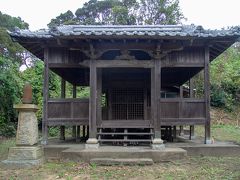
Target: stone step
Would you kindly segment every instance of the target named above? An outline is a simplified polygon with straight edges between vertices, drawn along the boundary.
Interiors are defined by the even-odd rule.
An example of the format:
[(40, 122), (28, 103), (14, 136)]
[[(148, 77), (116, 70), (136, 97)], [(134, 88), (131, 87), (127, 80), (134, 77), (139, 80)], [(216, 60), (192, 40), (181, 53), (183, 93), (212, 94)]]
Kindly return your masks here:
[(150, 158), (155, 162), (162, 162), (176, 160), (185, 158), (187, 156), (187, 152), (184, 150), (180, 148), (165, 148), (161, 150), (154, 150), (149, 147), (139, 146), (130, 147), (116, 146), (101, 146), (97, 149), (88, 149), (76, 147), (77, 148), (70, 148), (65, 150), (61, 152), (61, 159), (65, 160), (76, 161), (81, 161), (90, 162), (91, 159), (101, 158), (120, 159), (141, 159)]
[(94, 158), (90, 160), (90, 164), (93, 165), (93, 164), (100, 165), (110, 166), (111, 165), (152, 165), (154, 163), (152, 159), (150, 158)]

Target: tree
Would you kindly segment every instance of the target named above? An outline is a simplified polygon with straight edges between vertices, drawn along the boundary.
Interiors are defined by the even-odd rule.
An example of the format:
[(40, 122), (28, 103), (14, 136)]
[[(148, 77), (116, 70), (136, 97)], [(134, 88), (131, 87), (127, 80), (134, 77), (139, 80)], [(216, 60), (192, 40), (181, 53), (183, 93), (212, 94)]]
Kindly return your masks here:
[(11, 17), (10, 15), (4, 14), (0, 11), (0, 27), (3, 27), (11, 31), (13, 31), (15, 27), (17, 27), (21, 29), (28, 29), (29, 25), (29, 24), (25, 22), (19, 17)]
[(0, 135), (9, 136), (14, 135), (15, 131), (15, 127), (16, 125), (15, 123), (17, 119), (16, 114), (13, 108), (13, 104), (15, 104), (20, 101), (21, 93), (22, 81), (19, 74), (18, 67), (16, 64), (14, 64), (12, 60), (5, 57), (0, 56), (0, 71), (1, 69), (0, 78), (0, 129)]
[(155, 24), (153, 25), (162, 24), (164, 25), (169, 24), (178, 24), (184, 17), (180, 9), (178, 0), (141, 0), (140, 3), (140, 8), (139, 19), (140, 17), (139, 23), (142, 24)]
[(14, 43), (11, 39), (11, 38), (7, 32), (8, 31), (12, 31), (17, 27), (21, 29), (28, 29), (28, 26), (30, 26), (19, 17), (18, 18), (9, 16), (10, 15), (0, 13), (0, 55), (5, 57), (9, 57), (14, 61), (19, 64), (19, 67), (22, 64), (27, 64), (26, 61), (27, 57), (29, 57), (29, 53), (22, 47), (17, 43)]
[(67, 11), (68, 12), (62, 13), (58, 16), (55, 18), (51, 19), (51, 21), (48, 25), (48, 27), (51, 27), (49, 28), (57, 26), (64, 24), (67, 25), (71, 24), (75, 24), (76, 23), (74, 18), (74, 14), (69, 10)]
[(136, 0), (104, 0), (100, 1), (96, 0), (91, 0), (86, 3), (80, 8), (76, 10), (75, 15), (77, 16), (72, 16), (72, 12), (65, 13), (51, 20), (51, 22), (47, 25), (50, 27), (57, 26), (63, 24), (69, 24), (70, 21), (72, 25), (73, 24), (94, 25), (126, 25), (149, 24), (178, 24), (184, 17), (179, 7), (179, 0), (141, 0), (140, 2)]
[(232, 110), (234, 106), (235, 105), (239, 104), (240, 100), (240, 69), (239, 71), (240, 63), (240, 52), (238, 46), (232, 46), (215, 60), (211, 63), (211, 91), (212, 89), (211, 98), (211, 105), (219, 107), (223, 107), (229, 110)]

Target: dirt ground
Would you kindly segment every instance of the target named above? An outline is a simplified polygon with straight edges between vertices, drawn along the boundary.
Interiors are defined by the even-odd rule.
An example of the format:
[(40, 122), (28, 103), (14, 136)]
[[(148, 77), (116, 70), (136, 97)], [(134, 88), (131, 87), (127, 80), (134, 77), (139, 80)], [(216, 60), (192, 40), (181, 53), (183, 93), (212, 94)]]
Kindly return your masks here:
[[(47, 162), (43, 165), (41, 167), (24, 169), (17, 169), (13, 170), (2, 167), (0, 169), (0, 180), (9, 179), (9, 180), (18, 179), (26, 180), (31, 179), (65, 179), (69, 180), (74, 179), (135, 179), (139, 180), (144, 179), (168, 179), (166, 180), (177, 179), (240, 179), (240, 156), (238, 157), (188, 157), (183, 160), (178, 160), (169, 162), (161, 163), (157, 163), (153, 165), (149, 166), (98, 166), (94, 164), (92, 165), (82, 162), (67, 162), (55, 161)], [(9, 147), (14, 146), (14, 139), (9, 139), (7, 140), (2, 140), (0, 143), (0, 160), (6, 159)]]
[(41, 167), (35, 168), (12, 170), (8, 169), (4, 169), (4, 168), (0, 170), (0, 179), (59, 179), (65, 179), (69, 180), (74, 179), (141, 179), (165, 179), (169, 180), (174, 179), (240, 179), (240, 157), (236, 158), (232, 158), (226, 157), (222, 158), (210, 157), (197, 157), (193, 158), (188, 158), (180, 161), (176, 161), (164, 163), (160, 163), (149, 166), (102, 166), (90, 165), (86, 163), (81, 162), (77, 163), (69, 162), (49, 162), (45, 164)]

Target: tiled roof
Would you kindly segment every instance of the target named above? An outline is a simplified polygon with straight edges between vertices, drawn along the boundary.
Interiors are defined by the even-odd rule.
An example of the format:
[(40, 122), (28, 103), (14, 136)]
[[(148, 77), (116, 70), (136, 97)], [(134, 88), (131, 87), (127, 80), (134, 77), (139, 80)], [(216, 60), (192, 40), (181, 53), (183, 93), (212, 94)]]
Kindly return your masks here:
[(66, 36), (132, 36), (147, 37), (151, 36), (166, 37), (197, 37), (201, 38), (213, 37), (236, 36), (240, 36), (240, 27), (238, 26), (227, 29), (217, 30), (205, 30), (202, 26), (188, 25), (146, 25), (142, 26), (134, 25), (125, 25), (127, 26), (119, 25), (65, 25), (61, 26), (55, 27), (51, 29), (46, 29), (40, 30), (33, 32), (28, 30), (24, 30), (16, 29), (14, 32), (10, 32), (10, 35), (13, 37), (39, 38), (50, 38)]

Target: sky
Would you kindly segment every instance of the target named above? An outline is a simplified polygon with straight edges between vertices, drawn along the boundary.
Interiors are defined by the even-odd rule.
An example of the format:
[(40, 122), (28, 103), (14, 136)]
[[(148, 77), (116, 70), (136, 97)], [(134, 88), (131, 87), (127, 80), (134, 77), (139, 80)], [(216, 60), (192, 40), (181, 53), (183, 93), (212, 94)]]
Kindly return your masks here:
[[(190, 24), (201, 25), (207, 29), (220, 29), (224, 27), (240, 25), (240, 10), (239, 12), (240, 4), (240, 0), (179, 0), (181, 9), (184, 15), (187, 19), (187, 21), (183, 21), (184, 24)], [(89, 0), (0, 0), (0, 11), (3, 13), (11, 15), (11, 16), (20, 17), (26, 22), (30, 25), (30, 30), (36, 30), (46, 28), (51, 19), (54, 18), (60, 14), (70, 10), (74, 13), (80, 7)]]

